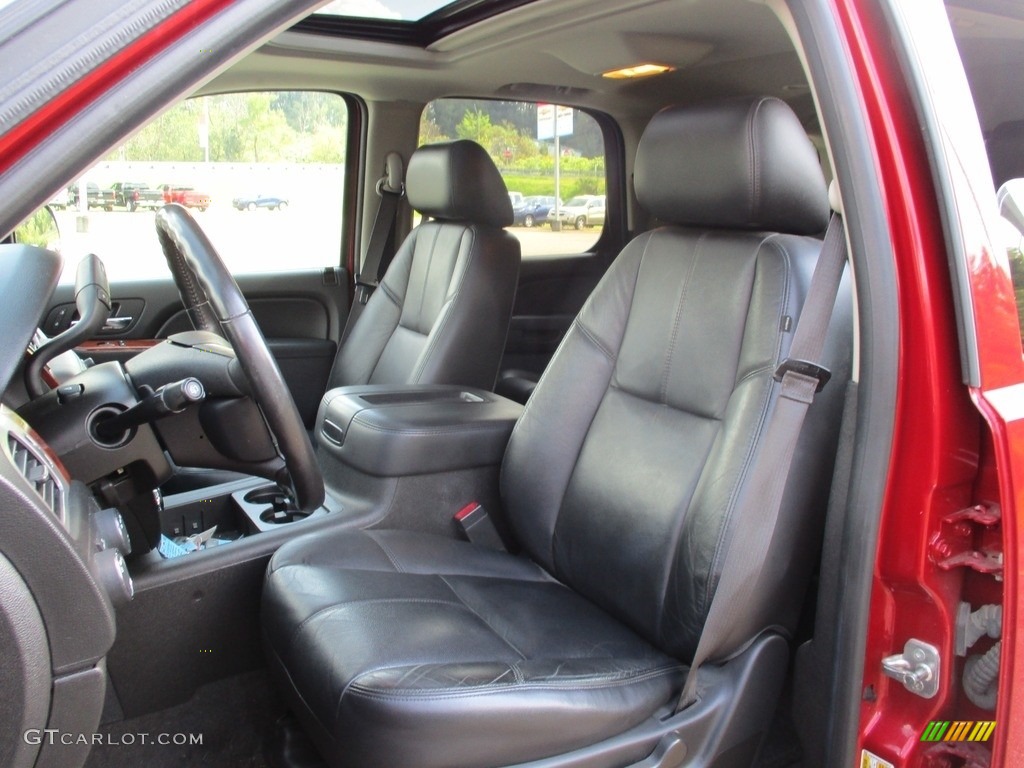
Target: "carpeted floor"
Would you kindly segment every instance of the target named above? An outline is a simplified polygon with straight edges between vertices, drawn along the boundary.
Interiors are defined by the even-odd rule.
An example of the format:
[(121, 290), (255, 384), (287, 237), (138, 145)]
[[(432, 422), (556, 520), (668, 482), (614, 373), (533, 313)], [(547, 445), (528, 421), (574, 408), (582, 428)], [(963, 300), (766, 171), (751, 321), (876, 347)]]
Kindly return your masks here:
[[(274, 691), (265, 672), (259, 671), (244, 674), (204, 686), (187, 702), (161, 711), (101, 726), (100, 731), (108, 744), (94, 747), (86, 763), (86, 768), (180, 768), (196, 766), (208, 766), (218, 768), (270, 768), (263, 751), (264, 741), (273, 730), (275, 721), (284, 713), (284, 707)], [(141, 744), (140, 734), (148, 734), (149, 742), (155, 742), (159, 734), (201, 734), (202, 744)]]

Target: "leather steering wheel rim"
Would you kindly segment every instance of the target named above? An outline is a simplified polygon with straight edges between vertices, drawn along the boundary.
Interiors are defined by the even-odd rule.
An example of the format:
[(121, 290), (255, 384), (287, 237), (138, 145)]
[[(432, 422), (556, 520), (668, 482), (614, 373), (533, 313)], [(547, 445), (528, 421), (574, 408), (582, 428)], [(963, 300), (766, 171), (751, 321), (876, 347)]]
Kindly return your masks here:
[(229, 341), (249, 382), (253, 399), (260, 408), (277, 444), (291, 478), (297, 508), (310, 513), (323, 503), (325, 496), (323, 479), (307, 432), (277, 364), (273, 357), (240, 289), (210, 241), (186, 208), (178, 204), (168, 204), (158, 211), (155, 218), (158, 237), (182, 299), (196, 328), (221, 334)]

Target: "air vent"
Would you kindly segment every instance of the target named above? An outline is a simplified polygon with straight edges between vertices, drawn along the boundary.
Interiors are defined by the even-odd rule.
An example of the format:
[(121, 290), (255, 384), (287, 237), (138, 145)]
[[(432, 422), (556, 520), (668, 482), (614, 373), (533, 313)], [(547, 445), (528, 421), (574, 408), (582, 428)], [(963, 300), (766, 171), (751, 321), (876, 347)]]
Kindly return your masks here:
[(38, 457), (34, 451), (13, 434), (8, 434), (8, 444), (11, 458), (15, 466), (29, 482), (41, 497), (49, 509), (59, 517), (62, 512), (63, 500), (61, 487), (50, 468)]

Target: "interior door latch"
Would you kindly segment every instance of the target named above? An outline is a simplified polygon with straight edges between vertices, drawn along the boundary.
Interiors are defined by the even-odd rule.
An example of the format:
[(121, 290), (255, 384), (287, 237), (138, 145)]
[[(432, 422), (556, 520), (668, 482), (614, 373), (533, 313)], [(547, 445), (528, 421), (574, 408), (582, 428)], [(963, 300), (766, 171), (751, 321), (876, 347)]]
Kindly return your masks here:
[(882, 661), (882, 669), (885, 675), (901, 682), (907, 690), (924, 698), (933, 698), (938, 692), (940, 669), (940, 656), (937, 648), (925, 642), (912, 638), (907, 640), (902, 653), (885, 657)]

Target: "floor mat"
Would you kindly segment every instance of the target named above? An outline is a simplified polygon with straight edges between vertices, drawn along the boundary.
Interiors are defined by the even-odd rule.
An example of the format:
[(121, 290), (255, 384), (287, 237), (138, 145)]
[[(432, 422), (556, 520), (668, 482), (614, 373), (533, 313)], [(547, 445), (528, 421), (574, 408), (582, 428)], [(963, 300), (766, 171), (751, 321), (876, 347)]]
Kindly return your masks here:
[(187, 702), (161, 711), (101, 726), (99, 730), (105, 743), (94, 747), (84, 768), (182, 768), (196, 766), (209, 766), (219, 768), (270, 768), (263, 752), (263, 741), (285, 709), (272, 687), (266, 672), (260, 671), (236, 676), (204, 686)]

